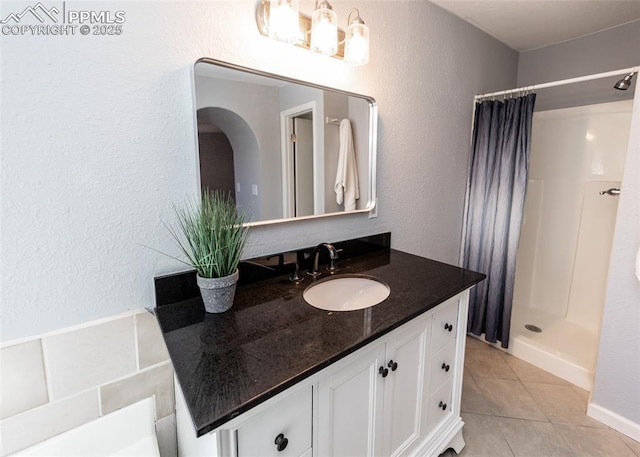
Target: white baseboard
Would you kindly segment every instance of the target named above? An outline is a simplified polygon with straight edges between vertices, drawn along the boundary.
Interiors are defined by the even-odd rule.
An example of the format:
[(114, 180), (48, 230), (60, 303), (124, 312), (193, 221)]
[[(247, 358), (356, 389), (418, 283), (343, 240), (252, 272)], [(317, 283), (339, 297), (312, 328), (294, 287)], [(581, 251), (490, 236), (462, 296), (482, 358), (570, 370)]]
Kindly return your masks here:
[(640, 424), (634, 422), (620, 415), (598, 405), (590, 402), (587, 408), (587, 415), (599, 421), (636, 441), (640, 442)]

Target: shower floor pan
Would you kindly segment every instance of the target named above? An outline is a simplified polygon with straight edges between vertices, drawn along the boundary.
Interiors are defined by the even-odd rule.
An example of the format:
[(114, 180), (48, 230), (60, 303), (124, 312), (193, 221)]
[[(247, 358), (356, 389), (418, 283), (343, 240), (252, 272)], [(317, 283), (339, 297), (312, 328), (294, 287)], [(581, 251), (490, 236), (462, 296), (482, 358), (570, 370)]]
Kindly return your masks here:
[[(513, 355), (589, 391), (592, 391), (595, 367), (598, 349), (598, 335), (558, 316), (549, 315), (534, 309), (524, 309), (514, 314), (511, 327), (511, 335), (508, 352)], [(539, 328), (541, 332), (527, 330), (524, 325), (532, 325)]]

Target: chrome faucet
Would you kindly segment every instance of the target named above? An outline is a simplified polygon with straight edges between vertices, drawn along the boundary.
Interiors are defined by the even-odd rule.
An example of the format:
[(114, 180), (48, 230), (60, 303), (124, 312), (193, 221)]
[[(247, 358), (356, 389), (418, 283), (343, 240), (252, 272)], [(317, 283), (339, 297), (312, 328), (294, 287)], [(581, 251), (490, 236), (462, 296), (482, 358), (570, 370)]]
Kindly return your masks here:
[(316, 277), (322, 274), (318, 270), (318, 265), (320, 249), (324, 247), (328, 250), (330, 258), (330, 264), (327, 271), (334, 272), (338, 270), (334, 261), (338, 259), (338, 251), (332, 244), (328, 243), (321, 243), (316, 246), (312, 255), (312, 266), (311, 270), (307, 272), (308, 275)]

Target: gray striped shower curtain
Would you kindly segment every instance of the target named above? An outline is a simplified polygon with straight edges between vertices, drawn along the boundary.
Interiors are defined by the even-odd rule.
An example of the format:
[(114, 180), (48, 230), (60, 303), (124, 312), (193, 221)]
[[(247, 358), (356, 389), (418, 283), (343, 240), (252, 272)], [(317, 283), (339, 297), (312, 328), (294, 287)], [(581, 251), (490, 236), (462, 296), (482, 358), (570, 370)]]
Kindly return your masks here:
[(471, 290), (469, 307), (468, 332), (478, 335), (485, 334), (485, 339), (490, 342), (501, 342), (502, 347), (508, 347), (517, 251), (524, 205), (528, 175), (533, 113), (536, 95), (531, 94), (499, 101), (487, 100), (476, 105), (464, 228), (463, 267), (485, 273), (488, 278)]

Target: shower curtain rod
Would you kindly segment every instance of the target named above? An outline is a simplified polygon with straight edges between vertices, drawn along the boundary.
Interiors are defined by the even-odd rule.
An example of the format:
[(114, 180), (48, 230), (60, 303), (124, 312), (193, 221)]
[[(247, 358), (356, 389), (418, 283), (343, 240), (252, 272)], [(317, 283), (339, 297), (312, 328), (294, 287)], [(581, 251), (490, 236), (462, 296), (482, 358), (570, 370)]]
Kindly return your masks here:
[(531, 85), (513, 89), (490, 93), (475, 95), (474, 101), (482, 100), (487, 98), (534, 90), (564, 85), (586, 81), (604, 78), (623, 74), (636, 73), (640, 72), (640, 66), (636, 66), (629, 68), (595, 74), (579, 77), (538, 84)]

